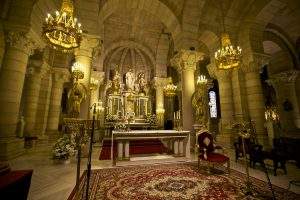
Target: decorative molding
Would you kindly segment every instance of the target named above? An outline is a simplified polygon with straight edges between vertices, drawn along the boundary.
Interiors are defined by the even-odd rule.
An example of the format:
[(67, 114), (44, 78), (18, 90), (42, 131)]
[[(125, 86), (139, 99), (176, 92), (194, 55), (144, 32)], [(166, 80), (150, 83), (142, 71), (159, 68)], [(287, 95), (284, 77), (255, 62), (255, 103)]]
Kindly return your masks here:
[(175, 55), (171, 60), (171, 65), (176, 67), (179, 70), (177, 71), (194, 70), (195, 72), (197, 63), (204, 58), (204, 53), (192, 50), (185, 50), (181, 49), (180, 52)]
[(163, 87), (167, 85), (170, 81), (170, 78), (154, 77), (153, 82), (156, 89), (163, 89)]
[(12, 47), (23, 51), (27, 54), (32, 54), (34, 49), (36, 46), (35, 42), (29, 37), (27, 33), (20, 31), (8, 31), (6, 34), (6, 44)]
[(55, 67), (54, 68), (53, 67), (51, 71), (52, 73), (52, 80), (55, 82), (60, 82), (62, 83), (70, 81), (71, 76), (69, 70), (65, 68), (61, 68)]
[(244, 73), (259, 73), (264, 65), (267, 65), (269, 63), (270, 57), (269, 55), (258, 53), (253, 53), (253, 60), (251, 61), (247, 64), (241, 64), (241, 68)]

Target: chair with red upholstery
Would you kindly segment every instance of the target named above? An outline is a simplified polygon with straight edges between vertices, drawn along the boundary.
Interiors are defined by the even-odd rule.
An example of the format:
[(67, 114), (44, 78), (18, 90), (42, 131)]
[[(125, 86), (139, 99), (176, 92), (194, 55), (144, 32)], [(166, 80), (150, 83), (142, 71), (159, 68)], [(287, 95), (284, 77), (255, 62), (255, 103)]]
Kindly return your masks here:
[(200, 167), (200, 163), (202, 162), (208, 165), (208, 172), (210, 168), (210, 167), (216, 165), (222, 165), (226, 163), (227, 165), (227, 170), (229, 174), (230, 172), (230, 159), (226, 155), (219, 153), (218, 153), (215, 151), (220, 149), (224, 150), (219, 146), (217, 146), (214, 144), (213, 137), (209, 132), (206, 131), (199, 134), (197, 139), (198, 139), (199, 150), (198, 161), (198, 167)]

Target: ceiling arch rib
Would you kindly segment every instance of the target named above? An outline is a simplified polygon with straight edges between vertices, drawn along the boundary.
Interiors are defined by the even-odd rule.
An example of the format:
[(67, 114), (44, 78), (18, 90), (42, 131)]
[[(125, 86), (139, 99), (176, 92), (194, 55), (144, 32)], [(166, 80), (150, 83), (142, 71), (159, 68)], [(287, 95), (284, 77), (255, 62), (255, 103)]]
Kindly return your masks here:
[(105, 20), (111, 15), (118, 10), (131, 9), (136, 9), (143, 10), (147, 12), (148, 12), (156, 17), (161, 20), (161, 21), (167, 28), (169, 32), (171, 32), (172, 36), (175, 42), (175, 39), (181, 31), (181, 26), (176, 16), (165, 4), (158, 0), (150, 0), (144, 1), (128, 0), (119, 2), (118, 0), (112, 0), (105, 3), (100, 11), (98, 19), (103, 26)]

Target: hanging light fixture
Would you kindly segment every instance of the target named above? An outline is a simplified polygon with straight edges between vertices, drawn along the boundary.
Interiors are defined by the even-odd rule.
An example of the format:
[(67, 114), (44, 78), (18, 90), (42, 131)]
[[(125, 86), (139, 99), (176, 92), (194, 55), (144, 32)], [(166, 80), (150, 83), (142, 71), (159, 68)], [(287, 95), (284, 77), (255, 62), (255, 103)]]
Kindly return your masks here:
[(62, 0), (62, 3), (60, 11), (56, 11), (54, 15), (48, 13), (43, 26), (43, 36), (46, 41), (52, 48), (66, 52), (72, 51), (75, 48), (79, 47), (82, 39), (82, 32), (81, 25), (73, 15), (74, 7), (73, 0)]
[(221, 4), (222, 20), (223, 32), (221, 35), (221, 47), (215, 53), (215, 59), (218, 69), (230, 69), (235, 68), (239, 66), (242, 54), (242, 49), (238, 46), (236, 47), (231, 44), (230, 38), (228, 33), (226, 33), (225, 28), (224, 17), (224, 13), (222, 3)]
[(199, 76), (198, 76), (197, 80), (197, 84), (207, 84), (208, 81), (205, 75), (201, 75)]
[(176, 95), (177, 87), (177, 86), (173, 84), (172, 80), (170, 80), (168, 84), (165, 86), (163, 90), (164, 90), (164, 92), (165, 96), (170, 97), (172, 97)]
[(75, 62), (72, 67), (71, 69), (72, 73), (72, 76), (75, 82), (78, 82), (79, 79), (83, 79), (84, 77), (83, 67), (80, 63), (76, 62)]

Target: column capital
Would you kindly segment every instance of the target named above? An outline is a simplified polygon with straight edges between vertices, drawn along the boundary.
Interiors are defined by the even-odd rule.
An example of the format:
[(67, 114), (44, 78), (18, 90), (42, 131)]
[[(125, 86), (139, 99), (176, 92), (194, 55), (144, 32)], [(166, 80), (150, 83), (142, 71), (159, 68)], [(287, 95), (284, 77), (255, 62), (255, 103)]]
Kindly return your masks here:
[(171, 65), (176, 66), (178, 70), (178, 71), (193, 70), (195, 71), (197, 62), (203, 59), (204, 55), (204, 53), (192, 50), (187, 50), (181, 49), (171, 60)]
[(299, 73), (299, 70), (290, 70), (282, 72), (272, 75), (271, 74), (271, 78), (269, 80), (274, 82), (275, 83), (294, 83), (296, 80)]
[(105, 72), (96, 71), (92, 71), (91, 74), (91, 78), (93, 78), (99, 81), (98, 85), (99, 87), (102, 83), (103, 84), (105, 73)]
[(267, 65), (269, 63), (270, 57), (269, 55), (260, 53), (253, 53), (252, 60), (248, 63), (241, 64), (241, 68), (244, 73), (259, 73), (264, 65)]
[(154, 77), (153, 81), (154, 83), (154, 85), (156, 89), (161, 88), (162, 90), (164, 86), (165, 86), (170, 82), (171, 78)]
[(207, 66), (208, 71), (210, 76), (217, 79), (218, 80), (225, 80), (229, 78), (231, 78), (232, 72), (234, 70), (230, 69), (224, 70), (219, 69), (214, 65), (211, 64)]
[(36, 44), (35, 43), (31, 38), (28, 33), (20, 31), (13, 31), (9, 30), (11, 31), (6, 32), (6, 44), (10, 46), (11, 47), (21, 50), (28, 54), (32, 54), (33, 53), (33, 49), (36, 48)]
[(61, 68), (56, 67), (52, 68), (52, 80), (55, 82), (62, 82), (60, 83), (68, 82), (70, 79), (70, 73), (68, 69), (64, 68)]
[(99, 52), (100, 49), (101, 51), (101, 46), (102, 44), (99, 36), (84, 34), (81, 43), (80, 47), (77, 49), (75, 49), (75, 56), (86, 56), (91, 58), (94, 56), (95, 52)]
[(50, 68), (49, 64), (42, 60), (32, 59), (30, 59), (28, 63), (28, 64), (26, 72), (26, 76), (31, 77), (38, 77), (42, 78), (43, 77), (50, 72), (51, 66)]

